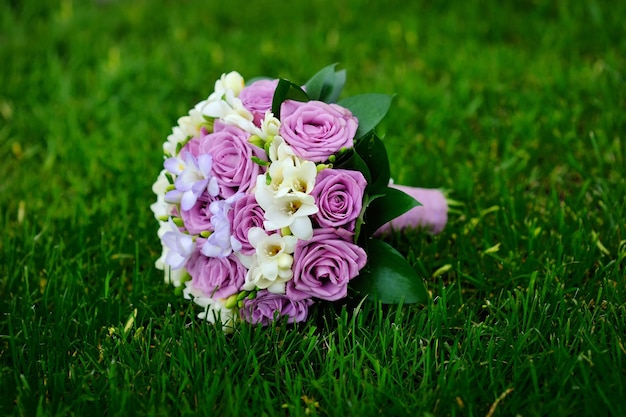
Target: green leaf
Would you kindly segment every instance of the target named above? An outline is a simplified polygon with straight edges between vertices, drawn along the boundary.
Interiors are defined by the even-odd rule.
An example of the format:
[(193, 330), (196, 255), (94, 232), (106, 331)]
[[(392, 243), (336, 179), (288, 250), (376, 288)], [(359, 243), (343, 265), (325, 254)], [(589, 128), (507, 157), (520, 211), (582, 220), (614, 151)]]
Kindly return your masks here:
[(323, 95), (334, 88), (335, 78), (335, 68), (337, 64), (332, 64), (319, 71), (308, 80), (305, 84), (307, 94), (311, 100), (320, 100)]
[(380, 197), (371, 199), (366, 211), (365, 220), (365, 225), (367, 232), (367, 236), (370, 236), (383, 225), (388, 222), (403, 214), (411, 209), (420, 205), (414, 198), (400, 190), (393, 188), (387, 187)]
[(338, 104), (349, 109), (358, 120), (359, 124), (355, 138), (360, 138), (369, 132), (373, 130), (384, 117), (388, 111), (392, 102), (393, 96), (384, 94), (362, 94), (343, 99)]
[(286, 100), (292, 100), (305, 102), (310, 100), (307, 94), (299, 86), (286, 79), (280, 79), (275, 90), (272, 102), (272, 112), (276, 118), (280, 119), (280, 108), (282, 103)]
[(361, 236), (361, 230), (364, 223), (364, 216), (366, 208), (369, 203), (369, 198), (366, 193), (363, 198), (363, 202), (362, 206), (361, 211), (358, 216), (355, 223), (354, 238), (354, 242), (361, 246), (362, 241)]
[(388, 244), (378, 239), (369, 239), (368, 244), (368, 263), (357, 278), (351, 281), (350, 286), (361, 293), (371, 295), (385, 304), (410, 303), (424, 303), (427, 299), (427, 293), (423, 281), (405, 258), (396, 250)]
[(321, 100), (327, 103), (334, 103), (337, 101), (340, 94), (345, 84), (347, 76), (346, 70), (340, 70), (335, 73), (335, 81), (332, 90), (328, 92), (328, 94), (322, 97)]
[(337, 162), (333, 164), (333, 168), (340, 169), (344, 169), (348, 170), (359, 171), (362, 173), (368, 184), (372, 181), (371, 173), (367, 164), (361, 156), (357, 153), (355, 149), (351, 149), (339, 158), (338, 158)]
[(390, 171), (388, 155), (384, 143), (374, 133), (359, 140), (355, 143), (354, 149), (367, 165), (371, 176), (371, 181), (368, 181), (368, 192), (373, 195), (373, 190), (380, 189), (385, 189), (388, 185), (390, 177)]
[(335, 71), (336, 64), (332, 64), (322, 69), (307, 81), (305, 85), (307, 94), (311, 100), (316, 100), (323, 101), (327, 103), (331, 103), (336, 101), (346, 81), (346, 70)]

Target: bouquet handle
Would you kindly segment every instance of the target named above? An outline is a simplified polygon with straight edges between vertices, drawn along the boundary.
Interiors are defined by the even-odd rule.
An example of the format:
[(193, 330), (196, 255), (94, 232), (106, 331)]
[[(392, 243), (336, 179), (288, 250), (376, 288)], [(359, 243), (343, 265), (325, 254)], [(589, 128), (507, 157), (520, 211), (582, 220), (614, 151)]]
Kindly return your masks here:
[(422, 228), (433, 234), (439, 234), (444, 228), (448, 219), (448, 202), (446, 197), (442, 191), (438, 189), (432, 189), (399, 185), (391, 183), (389, 186), (404, 192), (417, 200), (421, 205), (412, 209), (400, 216), (385, 224), (374, 233), (378, 235), (394, 230), (400, 230), (414, 228)]

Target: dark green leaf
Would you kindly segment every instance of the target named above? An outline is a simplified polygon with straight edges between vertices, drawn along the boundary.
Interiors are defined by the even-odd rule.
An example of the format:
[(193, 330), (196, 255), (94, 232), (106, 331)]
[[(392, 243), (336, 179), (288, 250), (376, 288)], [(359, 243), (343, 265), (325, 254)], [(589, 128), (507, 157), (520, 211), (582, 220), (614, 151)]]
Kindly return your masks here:
[(322, 100), (322, 97), (334, 88), (335, 78), (335, 68), (337, 64), (333, 64), (324, 68), (311, 77), (305, 84), (307, 94), (311, 100)]
[(358, 139), (374, 129), (386, 114), (390, 107), (393, 96), (384, 94), (362, 94), (343, 99), (338, 104), (349, 109), (358, 120), (359, 124), (355, 137)]
[(361, 241), (361, 230), (364, 223), (364, 216), (366, 208), (369, 203), (369, 197), (365, 193), (363, 200), (361, 211), (357, 218), (355, 223), (354, 242), (360, 245)]
[(369, 168), (367, 164), (359, 154), (353, 149), (351, 149), (339, 158), (338, 158), (337, 162), (333, 164), (333, 167), (337, 169), (344, 169), (358, 171), (362, 173), (368, 184), (372, 182), (371, 174)]
[(336, 102), (345, 84), (346, 80), (346, 70), (340, 70), (335, 73), (335, 81), (332, 90), (328, 92), (329, 93), (320, 99), (328, 103), (332, 103)]
[(276, 118), (280, 119), (280, 105), (286, 100), (291, 100), (307, 102), (309, 99), (308, 95), (297, 85), (286, 79), (280, 79), (275, 90), (272, 102), (272, 112)]
[(365, 226), (367, 230), (367, 235), (370, 236), (384, 224), (403, 214), (409, 210), (420, 205), (415, 199), (402, 191), (394, 188), (387, 187), (382, 196), (371, 200), (367, 209), (365, 219)]
[(356, 142), (354, 149), (367, 165), (371, 176), (371, 182), (368, 180), (368, 192), (373, 195), (373, 190), (386, 188), (389, 182), (390, 176), (390, 170), (387, 152), (384, 144), (381, 139), (374, 134), (370, 134)]
[(368, 262), (365, 268), (361, 271), (360, 275), (351, 282), (351, 287), (363, 294), (368, 294), (385, 304), (410, 303), (424, 303), (427, 299), (427, 292), (422, 280), (404, 257), (396, 250), (385, 242), (371, 238), (368, 242)]
[(307, 81), (305, 85), (307, 94), (311, 100), (317, 100), (329, 103), (335, 102), (342, 90), (346, 80), (346, 70), (335, 71), (336, 64), (332, 64), (322, 69)]

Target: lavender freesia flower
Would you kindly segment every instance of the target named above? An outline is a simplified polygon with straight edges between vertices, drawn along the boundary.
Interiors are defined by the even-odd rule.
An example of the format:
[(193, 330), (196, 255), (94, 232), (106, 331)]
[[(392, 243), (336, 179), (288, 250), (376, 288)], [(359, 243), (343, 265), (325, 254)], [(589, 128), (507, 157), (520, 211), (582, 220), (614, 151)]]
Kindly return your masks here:
[(231, 224), (228, 215), (232, 204), (237, 200), (243, 196), (243, 194), (238, 194), (226, 200), (218, 200), (211, 203), (209, 209), (212, 214), (211, 221), (213, 232), (204, 243), (202, 247), (202, 254), (208, 257), (216, 257), (221, 258), (229, 256), (233, 251), (238, 253), (241, 249), (241, 244), (231, 233)]
[(195, 243), (190, 235), (181, 232), (170, 217), (168, 221), (171, 230), (163, 234), (161, 238), (164, 248), (167, 248), (167, 252), (165, 255), (165, 263), (175, 270), (183, 267), (195, 249)]
[(179, 158), (169, 158), (164, 163), (164, 167), (171, 173), (177, 176), (174, 183), (175, 189), (167, 193), (165, 197), (167, 202), (180, 202), (182, 210), (188, 210), (194, 205), (201, 194), (208, 190), (210, 196), (216, 196), (218, 193), (218, 186), (216, 178), (212, 176), (211, 172), (212, 168), (212, 159), (211, 155), (205, 154), (196, 157), (189, 152), (186, 153), (184, 161)]

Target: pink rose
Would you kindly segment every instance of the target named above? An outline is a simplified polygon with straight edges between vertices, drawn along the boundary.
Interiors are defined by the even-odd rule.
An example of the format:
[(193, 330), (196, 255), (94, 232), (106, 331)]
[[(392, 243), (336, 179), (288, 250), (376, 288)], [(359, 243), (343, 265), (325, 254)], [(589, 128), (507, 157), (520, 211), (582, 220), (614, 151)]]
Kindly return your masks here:
[(266, 111), (271, 110), (273, 97), (276, 88), (279, 80), (262, 80), (256, 81), (242, 89), (238, 98), (242, 101), (243, 106), (253, 114), (254, 118), (253, 122), (257, 127), (261, 127), (261, 121), (264, 119)]
[(232, 228), (231, 233), (242, 245), (240, 252), (245, 255), (251, 255), (255, 253), (255, 248), (249, 243), (248, 236), (248, 232), (251, 228), (256, 227), (263, 228), (264, 216), (264, 212), (257, 202), (254, 194), (247, 194), (236, 201), (229, 212), (228, 216)]
[(324, 169), (317, 174), (315, 186), (311, 194), (314, 198), (319, 210), (313, 217), (321, 227), (342, 227), (351, 232), (354, 232), (356, 220), (361, 212), (364, 192), (367, 183), (363, 175), (358, 171), (335, 169)]
[(206, 239), (200, 238), (196, 239), (197, 246), (196, 250), (191, 256), (186, 265), (187, 270), (192, 278), (190, 284), (192, 288), (202, 291), (207, 297), (218, 298), (226, 298), (238, 292), (244, 283), (247, 270), (241, 263), (234, 253), (226, 257), (207, 257), (202, 254), (202, 247)]
[(338, 300), (347, 296), (347, 286), (350, 280), (357, 276), (359, 272), (366, 264), (367, 256), (363, 249), (338, 235), (333, 228), (315, 229), (313, 237), (309, 241), (299, 240), (294, 253), (293, 279), (287, 283), (286, 293), (289, 298), (297, 300), (313, 297), (330, 301)]
[(220, 195), (225, 198), (231, 197), (238, 192), (247, 192), (255, 185), (256, 177), (261, 173), (260, 166), (252, 161), (250, 157), (255, 156), (262, 159), (267, 159), (264, 150), (247, 142), (250, 134), (234, 126), (227, 125), (216, 119), (213, 132), (198, 139), (192, 139), (189, 144), (192, 150), (196, 145), (191, 143), (197, 141), (197, 150), (198, 154), (210, 154), (212, 158), (212, 174), (217, 180), (220, 190)]
[(446, 225), (448, 216), (448, 204), (445, 196), (439, 189), (429, 189), (390, 184), (390, 187), (398, 189), (414, 197), (422, 205), (412, 209), (382, 226), (375, 232), (378, 234), (391, 231), (392, 229), (399, 230), (407, 228), (423, 228), (434, 234), (440, 233)]
[(308, 309), (313, 303), (312, 299), (293, 300), (282, 294), (275, 294), (265, 290), (259, 290), (255, 298), (251, 300), (245, 299), (243, 308), (239, 311), (241, 319), (254, 324), (270, 325), (273, 321), (276, 313), (277, 317), (288, 316), (288, 323), (300, 322), (306, 320), (308, 313)]
[(302, 102), (287, 100), (281, 104), (281, 126), (279, 132), (285, 141), (299, 157), (315, 162), (322, 162), (327, 160), (329, 156), (337, 153), (340, 149), (353, 147), (353, 141), (358, 125), (358, 121), (349, 110), (336, 104), (329, 104), (319, 101)]

